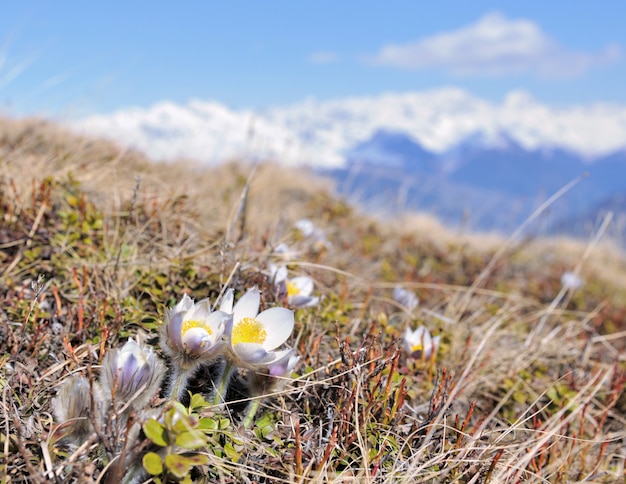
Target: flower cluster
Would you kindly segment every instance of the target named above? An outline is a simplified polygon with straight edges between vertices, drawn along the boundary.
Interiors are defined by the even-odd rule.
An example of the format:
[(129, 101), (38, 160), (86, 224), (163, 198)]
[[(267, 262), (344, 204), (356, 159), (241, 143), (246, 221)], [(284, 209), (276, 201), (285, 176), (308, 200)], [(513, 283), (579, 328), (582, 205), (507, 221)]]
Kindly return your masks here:
[(164, 376), (165, 366), (152, 348), (129, 339), (122, 348), (110, 350), (103, 359), (100, 377), (97, 381), (90, 382), (87, 378), (81, 375), (73, 375), (65, 380), (52, 403), (53, 411), (58, 422), (64, 425), (62, 436), (71, 442), (79, 443), (83, 441), (97, 428), (103, 426), (108, 415), (114, 415), (118, 433), (123, 433), (131, 411), (141, 411), (156, 394)]
[(214, 390), (217, 404), (224, 400), (233, 368), (237, 367), (264, 374), (284, 374), (283, 368), (288, 368), (294, 353), (293, 349), (278, 349), (291, 335), (294, 325), (294, 315), (292, 310), (281, 307), (273, 307), (260, 312), (261, 293), (257, 288), (251, 288), (235, 304), (233, 290), (227, 290), (218, 310), (212, 311), (209, 301), (205, 299), (195, 303), (186, 294), (175, 307), (166, 312), (166, 321), (162, 331), (162, 347), (173, 363), (172, 374), (168, 393), (170, 397), (179, 399), (184, 396), (189, 380), (199, 365), (223, 361), (221, 382)]
[(206, 299), (195, 304), (186, 294), (177, 305), (166, 313), (166, 321), (162, 335), (163, 347), (170, 357), (184, 366), (192, 365), (196, 362), (213, 361), (223, 355), (236, 365), (248, 368), (269, 367), (293, 350), (273, 351), (287, 340), (293, 331), (294, 323), (293, 311), (282, 307), (271, 308), (259, 313), (260, 299), (260, 291), (254, 288), (247, 291), (235, 305), (232, 291), (228, 291), (218, 311), (211, 311), (210, 305)]
[[(168, 360), (169, 377), (165, 394), (169, 399), (180, 400), (188, 394), (189, 382), (201, 365), (222, 365), (221, 383), (212, 387), (217, 403), (223, 402), (233, 369), (238, 367), (248, 371), (249, 390), (259, 397), (262, 391), (267, 391), (292, 371), (298, 361), (293, 349), (280, 348), (291, 336), (294, 326), (294, 315), (292, 309), (273, 307), (260, 312), (261, 294), (257, 288), (251, 288), (235, 304), (233, 289), (227, 290), (218, 309), (214, 310), (207, 298), (195, 303), (186, 293), (175, 306), (166, 310), (164, 323), (161, 330), (161, 347)], [(91, 381), (82, 375), (71, 376), (61, 385), (53, 404), (54, 413), (63, 430), (62, 436), (71, 442), (80, 443), (104, 425), (110, 426), (112, 421), (120, 433), (129, 426), (136, 426), (131, 419), (132, 412), (146, 414), (150, 402), (160, 389), (166, 373), (166, 366), (153, 349), (130, 338), (122, 347), (108, 351), (103, 359), (99, 379)]]

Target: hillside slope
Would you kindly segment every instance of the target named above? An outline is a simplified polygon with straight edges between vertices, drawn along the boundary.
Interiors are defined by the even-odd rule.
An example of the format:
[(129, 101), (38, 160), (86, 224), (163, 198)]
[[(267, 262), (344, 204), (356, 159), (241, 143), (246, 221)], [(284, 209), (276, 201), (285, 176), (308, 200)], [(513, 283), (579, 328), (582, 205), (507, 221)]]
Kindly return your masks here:
[[(1, 120), (0, 127), (0, 317), (2, 480), (13, 482), (143, 482), (153, 475), (154, 481), (237, 482), (615, 482), (624, 477), (626, 287), (624, 255), (603, 245), (582, 246), (567, 240), (502, 239), (458, 234), (417, 213), (399, 221), (379, 221), (329, 194), (326, 181), (307, 173), (273, 165), (226, 164), (209, 170), (188, 161), (161, 164), (103, 141), (76, 137), (39, 120)], [(228, 373), (239, 333), (223, 333), (228, 350), (209, 361), (189, 357), (191, 345), (178, 360), (169, 330), (185, 293), (197, 302), (208, 296), (215, 307), (229, 286), (239, 302), (251, 287), (261, 289), (261, 309), (293, 308), (294, 328), (283, 345), (300, 357), (277, 369), (242, 366)], [(317, 306), (298, 308), (271, 278), (271, 264), (286, 264), (290, 283), (305, 275), (313, 279)], [(138, 394), (124, 397), (125, 383), (158, 366), (161, 391), (144, 395), (152, 385), (139, 386)], [(438, 349), (422, 340), (406, 345), (404, 331), (422, 325), (439, 338)], [(253, 314), (249, 320), (263, 344), (285, 328), (260, 325)], [(120, 362), (129, 337), (147, 351)], [(420, 298), (416, 306), (393, 297), (398, 285)], [(104, 376), (115, 361), (121, 365), (112, 385)], [(194, 318), (180, 333), (203, 326)], [(306, 217), (314, 227), (295, 228)], [(156, 356), (165, 365), (144, 366)], [(563, 279), (568, 271), (578, 272), (579, 279)], [(191, 367), (182, 388), (175, 386)]]

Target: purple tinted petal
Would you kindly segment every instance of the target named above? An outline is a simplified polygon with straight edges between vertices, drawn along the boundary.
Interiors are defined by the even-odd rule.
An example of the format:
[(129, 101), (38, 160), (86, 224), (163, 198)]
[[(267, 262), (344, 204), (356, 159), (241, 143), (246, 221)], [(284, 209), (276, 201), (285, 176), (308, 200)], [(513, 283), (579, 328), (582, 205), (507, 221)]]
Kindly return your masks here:
[(212, 346), (213, 341), (211, 337), (205, 329), (198, 327), (187, 329), (183, 337), (183, 343), (185, 348), (189, 353), (196, 354), (200, 354), (210, 349)]
[(245, 363), (252, 365), (262, 364), (266, 360), (271, 359), (271, 356), (261, 345), (253, 343), (239, 343), (234, 346), (233, 350), (236, 356)]
[(181, 335), (182, 331), (183, 314), (169, 308), (166, 312), (166, 335), (169, 346), (176, 350), (181, 351), (183, 350)]
[(295, 295), (297, 296), (292, 296), (288, 298), (289, 305), (295, 308), (304, 308), (316, 306), (319, 302), (319, 298), (315, 297), (300, 295)]

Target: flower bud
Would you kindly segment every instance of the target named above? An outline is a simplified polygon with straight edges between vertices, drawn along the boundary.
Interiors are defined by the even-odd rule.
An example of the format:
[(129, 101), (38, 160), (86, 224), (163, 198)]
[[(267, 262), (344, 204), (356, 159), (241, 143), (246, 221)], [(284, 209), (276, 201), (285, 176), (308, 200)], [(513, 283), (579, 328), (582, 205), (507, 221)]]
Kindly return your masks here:
[(52, 401), (52, 410), (55, 417), (58, 422), (64, 424), (63, 436), (74, 443), (78, 445), (85, 441), (94, 430), (90, 416), (90, 410), (92, 403), (92, 391), (95, 410), (95, 414), (93, 417), (101, 420), (101, 401), (99, 385), (95, 382), (92, 389), (88, 379), (81, 375), (72, 375), (66, 379), (60, 387), (56, 396)]
[(154, 395), (158, 389), (164, 373), (164, 365), (151, 348), (136, 343), (133, 339), (129, 339), (121, 349), (113, 349), (104, 357), (102, 375), (102, 384), (111, 399), (125, 404), (130, 401), (130, 407), (137, 409), (144, 407)]

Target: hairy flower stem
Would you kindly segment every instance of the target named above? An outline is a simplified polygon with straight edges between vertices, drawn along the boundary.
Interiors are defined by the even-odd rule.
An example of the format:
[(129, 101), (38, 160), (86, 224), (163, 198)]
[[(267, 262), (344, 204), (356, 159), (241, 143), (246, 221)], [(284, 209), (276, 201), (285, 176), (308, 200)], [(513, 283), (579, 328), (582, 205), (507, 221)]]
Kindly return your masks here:
[(187, 387), (189, 380), (193, 375), (197, 365), (192, 365), (186, 368), (180, 368), (177, 366), (173, 366), (173, 373), (169, 385), (169, 389), (167, 393), (170, 400), (174, 399), (180, 401)]
[(250, 428), (253, 421), (260, 406), (260, 399), (257, 398), (251, 401), (249, 405), (248, 410), (245, 417), (243, 421), (243, 425), (246, 429)]
[(225, 403), (229, 382), (234, 368), (232, 362), (227, 358), (225, 361), (225, 365), (223, 369), (219, 384), (216, 389), (213, 401), (213, 405), (217, 405)]

